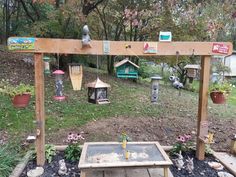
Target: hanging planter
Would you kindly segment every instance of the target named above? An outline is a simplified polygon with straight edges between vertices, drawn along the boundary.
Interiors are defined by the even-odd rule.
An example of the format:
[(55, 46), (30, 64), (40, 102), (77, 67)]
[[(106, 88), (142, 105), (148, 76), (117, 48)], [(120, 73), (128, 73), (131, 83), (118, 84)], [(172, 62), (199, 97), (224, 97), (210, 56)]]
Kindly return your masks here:
[(32, 95), (34, 94), (34, 87), (30, 85), (26, 84), (21, 84), (17, 86), (14, 86), (10, 84), (7, 82), (1, 82), (0, 85), (0, 93), (10, 96), (14, 107), (19, 108), (23, 108), (27, 106), (28, 106), (31, 96)]
[(28, 106), (31, 96), (32, 95), (28, 94), (24, 93), (26, 94), (18, 95), (14, 96), (12, 99), (13, 106), (17, 108), (23, 108)]
[(227, 98), (230, 93), (232, 89), (230, 84), (228, 82), (216, 83), (218, 82), (211, 84), (209, 91), (210, 89), (210, 96), (213, 102), (213, 103), (218, 104), (224, 104), (226, 102)]
[(213, 92), (211, 92), (210, 95), (211, 98), (213, 103), (218, 104), (224, 104), (226, 101), (225, 94), (221, 92), (215, 91)]

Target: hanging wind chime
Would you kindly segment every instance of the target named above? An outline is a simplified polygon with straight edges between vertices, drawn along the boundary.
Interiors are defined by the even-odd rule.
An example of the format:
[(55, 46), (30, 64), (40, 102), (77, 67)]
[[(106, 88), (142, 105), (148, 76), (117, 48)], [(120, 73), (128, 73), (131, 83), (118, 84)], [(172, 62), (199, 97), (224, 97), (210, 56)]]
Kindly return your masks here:
[(55, 96), (53, 98), (54, 100), (61, 101), (65, 100), (66, 97), (63, 94), (63, 75), (65, 74), (64, 71), (60, 70), (59, 69), (59, 54), (57, 55), (58, 57), (57, 56), (58, 62), (58, 69), (52, 73), (55, 75)]

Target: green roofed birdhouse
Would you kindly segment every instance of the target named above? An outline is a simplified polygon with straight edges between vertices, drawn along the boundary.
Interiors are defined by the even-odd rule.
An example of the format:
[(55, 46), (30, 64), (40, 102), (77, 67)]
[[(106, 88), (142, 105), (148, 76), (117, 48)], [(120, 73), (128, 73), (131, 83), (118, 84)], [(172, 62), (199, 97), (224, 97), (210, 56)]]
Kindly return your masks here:
[(92, 82), (87, 84), (88, 90), (88, 102), (96, 104), (105, 104), (110, 103), (108, 97), (108, 91), (107, 91), (110, 86), (109, 84), (102, 82), (98, 77), (96, 80)]
[(128, 78), (137, 79), (138, 77), (138, 70), (139, 66), (132, 62), (126, 58), (126, 59), (123, 60), (115, 64), (116, 72), (116, 76), (119, 78)]

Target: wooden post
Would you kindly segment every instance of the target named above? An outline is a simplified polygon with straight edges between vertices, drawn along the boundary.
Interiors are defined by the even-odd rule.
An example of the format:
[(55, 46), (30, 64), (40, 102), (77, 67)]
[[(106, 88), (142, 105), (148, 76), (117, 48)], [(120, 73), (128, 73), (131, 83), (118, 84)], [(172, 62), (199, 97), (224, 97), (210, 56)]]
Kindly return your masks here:
[(43, 54), (41, 53), (36, 53), (34, 54), (35, 72), (35, 90), (36, 108), (35, 108), (37, 124), (37, 131), (36, 144), (37, 164), (39, 166), (43, 166), (45, 162), (45, 120), (44, 101), (44, 71)]
[(199, 137), (199, 136), (203, 130), (202, 129), (201, 123), (202, 123), (208, 119), (207, 116), (208, 98), (208, 91), (210, 75), (210, 66), (211, 56), (203, 56), (201, 59), (201, 73), (200, 80), (199, 97), (198, 112), (197, 131), (197, 148), (196, 155), (197, 159), (202, 160), (204, 160), (205, 156), (205, 144)]

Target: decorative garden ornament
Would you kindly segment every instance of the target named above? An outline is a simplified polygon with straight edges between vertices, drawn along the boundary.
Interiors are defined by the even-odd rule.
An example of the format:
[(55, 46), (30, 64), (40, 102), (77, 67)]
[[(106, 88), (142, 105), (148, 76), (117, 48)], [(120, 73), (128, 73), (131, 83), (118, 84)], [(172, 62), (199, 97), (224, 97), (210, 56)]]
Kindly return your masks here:
[(61, 175), (66, 175), (67, 173), (67, 169), (64, 159), (60, 160), (59, 161), (59, 167), (58, 174)]
[(82, 38), (82, 45), (83, 47), (90, 46), (90, 44), (91, 38), (90, 38), (88, 25), (84, 25), (82, 33), (83, 33)]
[(194, 167), (193, 158), (188, 157), (188, 159), (186, 159), (186, 164), (187, 162), (186, 167), (186, 168), (189, 173), (192, 173), (194, 169)]
[(180, 82), (178, 77), (174, 76), (170, 76), (169, 79), (171, 81), (174, 88), (179, 89), (183, 88), (183, 83)]
[(183, 157), (181, 151), (178, 153), (175, 154), (179, 157), (177, 159), (173, 159), (173, 160), (175, 164), (179, 171), (180, 170), (183, 168), (184, 168), (184, 164)]

